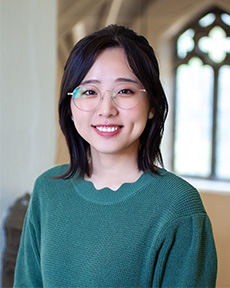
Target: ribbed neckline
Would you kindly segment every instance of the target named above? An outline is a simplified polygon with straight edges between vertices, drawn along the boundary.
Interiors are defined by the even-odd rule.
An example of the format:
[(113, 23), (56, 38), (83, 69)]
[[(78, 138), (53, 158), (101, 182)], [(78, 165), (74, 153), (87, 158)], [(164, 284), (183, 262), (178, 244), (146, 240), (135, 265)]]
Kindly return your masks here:
[[(160, 176), (156, 175), (152, 173), (143, 173), (136, 182), (132, 183), (125, 183), (121, 185), (118, 189), (114, 191), (109, 188), (105, 188), (97, 190), (91, 181), (87, 181), (82, 178), (78, 177), (73, 177), (72, 180), (73, 185), (78, 194), (87, 201), (99, 204), (109, 205), (110, 204), (115, 204), (125, 200), (126, 199), (135, 194), (146, 185), (147, 185), (152, 181), (157, 180)], [(167, 171), (163, 169), (159, 169), (159, 174), (164, 175)]]

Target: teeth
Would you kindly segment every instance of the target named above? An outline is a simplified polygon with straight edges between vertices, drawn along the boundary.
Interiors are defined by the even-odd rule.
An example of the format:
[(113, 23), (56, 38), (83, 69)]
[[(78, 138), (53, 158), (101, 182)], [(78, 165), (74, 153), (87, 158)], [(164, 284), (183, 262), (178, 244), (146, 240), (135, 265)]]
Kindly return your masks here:
[(113, 132), (119, 129), (119, 127), (107, 127), (105, 126), (103, 127), (99, 126), (101, 127), (97, 127), (95, 128), (102, 132)]

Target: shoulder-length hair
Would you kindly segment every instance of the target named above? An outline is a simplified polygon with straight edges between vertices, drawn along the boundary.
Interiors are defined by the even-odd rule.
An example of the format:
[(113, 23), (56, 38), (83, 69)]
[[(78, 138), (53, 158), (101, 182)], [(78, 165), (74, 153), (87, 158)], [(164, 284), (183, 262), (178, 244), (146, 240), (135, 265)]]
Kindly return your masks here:
[(57, 178), (67, 179), (72, 177), (76, 173), (81, 176), (86, 175), (90, 176), (92, 172), (89, 162), (89, 145), (78, 133), (71, 118), (71, 112), (70, 105), (71, 97), (67, 94), (75, 89), (82, 81), (94, 63), (99, 53), (108, 48), (115, 47), (119, 47), (123, 49), (126, 55), (129, 65), (133, 72), (143, 85), (149, 94), (150, 102), (150, 107), (154, 107), (154, 117), (148, 120), (145, 128), (140, 138), (140, 145), (138, 157), (138, 168), (143, 171), (157, 173), (156, 165), (157, 161), (163, 167), (163, 161), (160, 149), (161, 140), (163, 135), (164, 125), (168, 110), (168, 106), (166, 97), (159, 78), (159, 69), (157, 60), (153, 49), (149, 44), (146, 38), (123, 26), (114, 25), (110, 25), (80, 40), (73, 48), (66, 63), (62, 80), (59, 103), (59, 122), (68, 146), (70, 158), (70, 163), (68, 171)]

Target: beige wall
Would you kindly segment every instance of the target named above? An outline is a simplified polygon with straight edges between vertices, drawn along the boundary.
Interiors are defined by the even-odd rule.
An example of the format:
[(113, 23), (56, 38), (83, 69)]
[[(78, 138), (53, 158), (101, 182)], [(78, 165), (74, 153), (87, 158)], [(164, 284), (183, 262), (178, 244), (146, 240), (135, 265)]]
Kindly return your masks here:
[(0, 231), (0, 278), (1, 276), (2, 254), (5, 241), (3, 237), (3, 222), (9, 208), (17, 198), (22, 196), (26, 191), (31, 192), (35, 179), (42, 171), (55, 164), (56, 140), (56, 46), (56, 39), (57, 5), (56, 0), (0, 0), (0, 19), (1, 23), (0, 28), (1, 39), (0, 50), (0, 64), (1, 74), (0, 79), (1, 83), (0, 87), (1, 111), (0, 115), (1, 119), (0, 124), (1, 131), (0, 180)]
[(212, 223), (218, 258), (218, 270), (217, 287), (230, 287), (230, 194), (218, 194), (206, 192), (202, 192), (201, 195), (204, 205), (208, 213)]

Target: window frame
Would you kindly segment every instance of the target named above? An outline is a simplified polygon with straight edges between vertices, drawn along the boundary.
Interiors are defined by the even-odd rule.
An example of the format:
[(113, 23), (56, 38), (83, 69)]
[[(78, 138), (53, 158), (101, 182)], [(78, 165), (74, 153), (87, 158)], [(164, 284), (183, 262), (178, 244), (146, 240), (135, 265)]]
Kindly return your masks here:
[[(182, 28), (174, 37), (173, 44), (174, 49), (173, 54), (174, 88), (173, 91), (173, 131), (172, 135), (173, 139), (173, 144), (172, 167), (173, 171), (176, 172), (175, 165), (175, 151), (176, 131), (177, 95), (176, 86), (176, 82), (177, 70), (180, 65), (184, 64), (188, 64), (189, 60), (194, 57), (198, 57), (203, 63), (203, 65), (209, 65), (213, 68), (214, 76), (213, 94), (212, 121), (212, 129), (211, 158), (211, 171), (210, 175), (206, 177), (198, 175), (188, 175), (186, 174), (180, 175), (185, 177), (192, 178), (208, 180), (224, 181), (230, 182), (230, 179), (221, 178), (216, 175), (216, 158), (217, 146), (216, 142), (217, 136), (217, 120), (218, 98), (218, 78), (220, 69), (225, 65), (230, 65), (230, 53), (227, 53), (226, 58), (219, 63), (214, 62), (208, 55), (209, 54), (203, 52), (199, 49), (198, 42), (201, 37), (207, 37), (210, 31), (216, 26), (220, 26), (226, 33), (228, 38), (230, 35), (230, 29), (228, 25), (224, 23), (221, 19), (221, 14), (225, 13), (230, 14), (222, 9), (218, 7), (214, 6), (203, 12), (199, 14), (194, 21), (192, 21), (187, 25)], [(178, 56), (177, 45), (178, 38), (188, 29), (192, 29), (195, 31), (194, 40), (195, 45), (192, 51), (188, 52), (184, 58), (181, 58)], [(213, 13), (217, 16), (213, 23), (203, 28), (199, 23), (200, 18), (201, 19), (209, 13)]]

